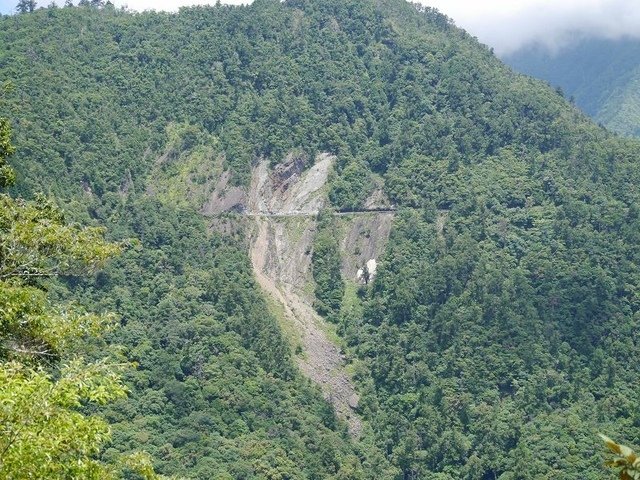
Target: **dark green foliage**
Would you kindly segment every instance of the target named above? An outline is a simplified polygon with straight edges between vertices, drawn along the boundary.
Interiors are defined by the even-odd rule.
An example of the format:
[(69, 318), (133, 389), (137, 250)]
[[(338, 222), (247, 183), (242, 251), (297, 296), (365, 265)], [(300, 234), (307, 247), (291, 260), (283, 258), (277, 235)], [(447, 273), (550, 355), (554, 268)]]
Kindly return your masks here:
[[(8, 119), (0, 116), (0, 188), (5, 188), (11, 186), (15, 183), (15, 170), (8, 164), (7, 159), (16, 152), (11, 140), (12, 131), (10, 123)], [(0, 101), (11, 89), (11, 84), (8, 83), (0, 85)]]
[(10, 142), (11, 131), (8, 119), (4, 118), (0, 118), (0, 188), (4, 188), (11, 186), (15, 183), (15, 173), (14, 169), (10, 167), (6, 160), (15, 150), (15, 149)]
[(340, 174), (331, 179), (331, 189), (329, 193), (329, 199), (335, 205), (346, 211), (359, 209), (363, 207), (363, 203), (371, 192), (372, 183), (370, 179), (370, 175), (366, 163), (355, 161), (346, 165), (342, 170)]
[(392, 194), (415, 208), (401, 212), (376, 279), (365, 300), (362, 318), (345, 318), (342, 327), (350, 344), (365, 363), (373, 378), (361, 377), (375, 401), (366, 406), (381, 444), (386, 444), (391, 458), (408, 475), (427, 479), (432, 472), (442, 472), (455, 478), (556, 479), (603, 477), (602, 459), (595, 445), (594, 431), (624, 431), (632, 438), (639, 437), (634, 381), (640, 373), (634, 363), (640, 356), (632, 338), (640, 314), (637, 296), (638, 274), (638, 190), (640, 167), (636, 142), (618, 140), (590, 125), (571, 126), (563, 122), (557, 125), (565, 131), (564, 146), (547, 151), (514, 152), (508, 148), (472, 163), (451, 166), (451, 160), (417, 156), (408, 159), (388, 180)]
[(333, 220), (331, 211), (322, 211), (318, 217), (317, 230), (313, 245), (312, 262), (312, 271), (315, 282), (315, 298), (314, 307), (320, 315), (332, 318), (338, 313), (343, 299), (345, 287), (341, 274), (341, 261), (338, 240), (336, 233), (336, 225)]
[[(324, 401), (295, 373), (285, 342), (257, 292), (241, 242), (208, 234), (196, 213), (170, 208), (147, 196), (157, 191), (152, 174), (166, 153), (173, 160), (200, 158), (185, 153), (200, 139), (234, 171), (234, 182), (247, 184), (252, 163), (260, 156), (277, 163), (288, 151), (336, 153), (338, 161), (328, 189), (334, 208), (361, 208), (378, 178), (384, 182), (385, 193), (399, 208), (395, 228), (376, 277), (343, 319), (337, 315), (342, 297), (337, 242), (329, 217), (322, 217), (313, 256), (319, 309), (335, 317), (354, 357), (362, 394), (361, 409), (371, 424), (377, 445), (405, 479), (600, 479), (604, 473), (595, 432), (623, 431), (631, 443), (639, 443), (640, 425), (637, 399), (640, 241), (640, 145), (597, 128), (550, 87), (515, 74), (442, 15), (395, 0), (262, 0), (243, 8), (217, 7), (183, 9), (179, 14), (131, 14), (111, 8), (63, 8), (0, 19), (0, 79), (15, 78), (17, 90), (10, 100), (21, 107), (15, 140), (20, 149), (16, 163), (29, 188), (46, 188), (69, 199), (69, 210), (91, 222), (108, 225), (116, 238), (137, 237), (143, 242), (90, 284), (72, 285), (73, 292), (89, 305), (121, 311), (124, 326), (118, 339), (141, 366), (131, 378), (133, 399), (108, 412), (116, 430), (112, 454), (142, 445), (158, 458), (159, 470), (210, 478), (298, 477), (303, 478), (383, 478), (371, 438), (357, 446), (347, 439)], [(181, 142), (172, 153), (167, 125), (180, 125)]]
[[(159, 472), (204, 479), (217, 478), (243, 479), (262, 478), (338, 478), (343, 469), (351, 469), (359, 475), (365, 475), (359, 456), (333, 412), (314, 388), (295, 371), (289, 349), (255, 284), (246, 254), (231, 241), (208, 234), (201, 217), (195, 212), (178, 211), (149, 199), (129, 200), (100, 221), (118, 224), (111, 229), (118, 235), (134, 236), (142, 241), (140, 246), (127, 252), (92, 282), (72, 286), (74, 296), (95, 308), (118, 311), (121, 315), (121, 326), (111, 340), (126, 347), (126, 356), (137, 363), (137, 368), (127, 379), (132, 391), (129, 398), (103, 412), (114, 428), (113, 446), (105, 453), (108, 460), (120, 453), (142, 448), (151, 454)], [(371, 478), (375, 470), (371, 469), (365, 478)]]
[(20, 0), (17, 5), (16, 8), (17, 12), (22, 14), (26, 13), (30, 13), (34, 11), (37, 5), (37, 3), (33, 0)]
[[(359, 206), (369, 190), (366, 166), (382, 173), (405, 154), (403, 145), (427, 133), (422, 125), (435, 127), (429, 138), (438, 148), (451, 149), (451, 142), (430, 138), (448, 125), (447, 115), (432, 112), (436, 117), (425, 122), (426, 107), (436, 93), (442, 97), (467, 88), (470, 78), (426, 90), (427, 96), (417, 103), (413, 97), (434, 82), (441, 63), (458, 50), (439, 30), (452, 31), (456, 40), (469, 41), (431, 11), (417, 15), (412, 7), (399, 1), (390, 1), (391, 18), (385, 18), (373, 3), (351, 0), (347, 2), (305, 2), (301, 11), (295, 2), (260, 1), (247, 8), (214, 7), (186, 9), (179, 14), (149, 13), (133, 15), (114, 9), (67, 8), (41, 10), (32, 15), (0, 18), (0, 42), (6, 47), (0, 54), (0, 79), (12, 78), (18, 86), (14, 101), (22, 107), (16, 140), (21, 146), (17, 163), (26, 158), (39, 161), (21, 165), (21, 173), (34, 185), (42, 184), (62, 195), (88, 187), (96, 194), (116, 192), (129, 173), (140, 190), (147, 172), (167, 140), (165, 127), (169, 122), (199, 126), (218, 138), (237, 183), (247, 183), (250, 165), (258, 155), (278, 159), (294, 148), (312, 154), (321, 150), (338, 154), (340, 180), (332, 189), (331, 199), (342, 208)], [(412, 29), (432, 29), (428, 43), (403, 38), (393, 25), (394, 17), (410, 19)], [(484, 51), (480, 56), (498, 69), (498, 62)], [(465, 70), (464, 60), (459, 59), (457, 69)], [(460, 127), (471, 136), (466, 124)]]

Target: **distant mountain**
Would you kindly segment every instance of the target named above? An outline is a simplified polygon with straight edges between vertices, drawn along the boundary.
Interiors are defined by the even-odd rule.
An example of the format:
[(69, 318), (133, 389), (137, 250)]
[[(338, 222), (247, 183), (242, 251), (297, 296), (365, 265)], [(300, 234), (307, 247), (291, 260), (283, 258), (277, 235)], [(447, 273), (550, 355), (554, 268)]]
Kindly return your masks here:
[(640, 136), (640, 40), (634, 39), (609, 40), (605, 39), (588, 38), (555, 54), (540, 46), (529, 46), (502, 59), (518, 71), (548, 81), (553, 87), (561, 87), (566, 95), (574, 98), (577, 105), (595, 120), (616, 132), (627, 135)]

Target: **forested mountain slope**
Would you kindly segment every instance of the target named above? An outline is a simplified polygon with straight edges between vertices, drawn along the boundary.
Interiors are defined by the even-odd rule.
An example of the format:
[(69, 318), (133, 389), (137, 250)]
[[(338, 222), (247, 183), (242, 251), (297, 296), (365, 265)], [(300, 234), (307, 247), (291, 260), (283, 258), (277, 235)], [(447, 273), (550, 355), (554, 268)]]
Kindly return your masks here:
[[(395, 0), (257, 0), (249, 7), (184, 8), (179, 14), (122, 12), (108, 7), (51, 8), (0, 20), (0, 80), (14, 80), (15, 161), (25, 194), (42, 188), (66, 199), (67, 209), (84, 222), (106, 225), (114, 238), (137, 237), (141, 243), (91, 282), (69, 283), (59, 290), (94, 308), (119, 311), (123, 326), (114, 338), (140, 366), (130, 377), (132, 398), (107, 412), (116, 429), (113, 451), (143, 446), (155, 456), (160, 472), (212, 478), (601, 479), (604, 473), (596, 432), (622, 432), (625, 442), (640, 444), (638, 313), (639, 307), (640, 145), (599, 128), (546, 84), (516, 74), (442, 15)], [(335, 209), (359, 210), (381, 189), (397, 210), (391, 235), (373, 282), (358, 287), (317, 276), (317, 295), (326, 295), (329, 315), (347, 345), (361, 399), (358, 411), (370, 427), (360, 440), (350, 439), (318, 392), (297, 374), (284, 337), (251, 278), (246, 225), (238, 215), (205, 220), (197, 211), (207, 205), (221, 178), (228, 178), (228, 191), (247, 192), (253, 166), (263, 157), (276, 166), (289, 154), (305, 159), (307, 169), (320, 151), (337, 157), (325, 191)], [(335, 263), (337, 242), (321, 234), (313, 247)], [(323, 260), (310, 252), (317, 273)]]
[[(113, 234), (140, 239), (142, 245), (126, 253), (90, 284), (73, 285), (73, 295), (84, 303), (98, 309), (120, 312), (123, 324), (111, 340), (127, 347), (128, 357), (139, 365), (128, 378), (133, 390), (126, 403), (114, 404), (104, 413), (115, 429), (113, 447), (105, 453), (108, 460), (119, 451), (132, 451), (143, 448), (155, 458), (158, 472), (196, 478), (371, 478), (385, 476), (385, 461), (373, 458), (376, 449), (361, 449), (348, 438), (345, 426), (339, 423), (331, 407), (311, 385), (296, 371), (290, 350), (256, 285), (242, 240), (211, 235), (197, 212), (182, 211), (152, 199), (130, 199), (111, 212), (111, 218), (100, 219), (111, 224)], [(127, 220), (113, 222), (114, 215)], [(361, 459), (370, 459), (363, 468)]]
[(548, 81), (553, 87), (561, 87), (567, 96), (573, 97), (577, 105), (598, 122), (619, 133), (634, 136), (640, 136), (640, 40), (626, 38), (614, 40), (586, 38), (557, 52), (551, 52), (546, 49), (533, 46), (524, 48), (503, 59), (517, 71)]

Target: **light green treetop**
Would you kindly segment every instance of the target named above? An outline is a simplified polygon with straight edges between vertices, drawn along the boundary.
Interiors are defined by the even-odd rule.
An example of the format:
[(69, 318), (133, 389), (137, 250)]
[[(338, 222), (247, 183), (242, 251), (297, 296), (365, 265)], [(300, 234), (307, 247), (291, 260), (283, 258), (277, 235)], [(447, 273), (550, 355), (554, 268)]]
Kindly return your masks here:
[[(144, 478), (156, 478), (147, 455), (139, 454), (123, 459), (117, 468), (99, 461), (100, 450), (110, 439), (110, 427), (99, 416), (83, 414), (82, 407), (88, 404), (101, 405), (125, 396), (127, 390), (119, 375), (125, 366), (108, 360), (88, 361), (82, 355), (81, 340), (98, 337), (114, 325), (114, 316), (90, 314), (73, 305), (56, 305), (49, 300), (46, 290), (46, 279), (61, 275), (82, 275), (94, 272), (120, 251), (123, 246), (105, 241), (103, 229), (83, 227), (67, 223), (61, 210), (50, 200), (39, 194), (33, 202), (14, 198), (0, 193), (0, 479), (30, 478), (35, 479), (81, 478), (89, 480), (119, 478), (124, 471), (135, 471)], [(7, 118), (0, 118), (0, 187), (4, 188), (15, 183), (15, 172), (6, 161), (14, 151), (10, 138), (11, 130)]]

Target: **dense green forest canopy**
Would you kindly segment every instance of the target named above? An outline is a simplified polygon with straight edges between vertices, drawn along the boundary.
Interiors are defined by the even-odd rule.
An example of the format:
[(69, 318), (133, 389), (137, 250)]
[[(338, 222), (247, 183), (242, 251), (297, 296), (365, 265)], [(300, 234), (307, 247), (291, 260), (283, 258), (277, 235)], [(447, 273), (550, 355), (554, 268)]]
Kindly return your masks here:
[[(640, 444), (638, 321), (640, 317), (640, 163), (638, 142), (618, 138), (594, 124), (545, 84), (516, 74), (442, 14), (397, 0), (257, 0), (249, 7), (194, 7), (172, 14), (85, 7), (51, 8), (0, 19), (0, 80), (14, 79), (15, 164), (22, 182), (13, 190), (25, 194), (44, 189), (65, 199), (68, 211), (86, 224), (107, 225), (114, 239), (137, 237), (141, 244), (89, 281), (70, 281), (59, 287), (60, 296), (73, 296), (92, 309), (120, 312), (122, 327), (113, 337), (140, 366), (130, 375), (131, 397), (105, 412), (115, 431), (110, 456), (142, 446), (154, 456), (159, 472), (203, 478), (600, 479), (605, 475), (596, 432), (623, 432), (625, 443)], [(292, 150), (313, 154), (326, 151), (338, 156), (328, 195), (335, 208), (361, 207), (378, 179), (399, 209), (387, 251), (380, 260), (376, 280), (359, 290), (330, 287), (336, 271), (335, 246), (328, 234), (316, 244), (328, 252), (324, 262), (316, 256), (319, 309), (327, 309), (348, 344), (362, 395), (360, 411), (371, 427), (360, 442), (349, 438), (325, 401), (295, 370), (286, 342), (252, 279), (241, 225), (229, 235), (212, 234), (195, 209), (155, 193), (164, 182), (162, 162), (193, 169), (193, 183), (210, 181), (206, 174), (221, 158), (237, 185), (247, 185), (253, 161), (263, 156), (276, 163)], [(342, 306), (336, 303), (336, 291), (346, 293)]]
[[(124, 245), (104, 241), (104, 228), (86, 227), (67, 222), (61, 209), (51, 200), (38, 193), (33, 201), (10, 197), (1, 191), (15, 184), (15, 172), (6, 160), (16, 152), (11, 140), (11, 126), (7, 117), (0, 117), (0, 406), (0, 478), (76, 478), (106, 480), (141, 474), (146, 480), (157, 479), (148, 455), (143, 452), (120, 455), (111, 463), (102, 462), (99, 454), (112, 437), (109, 425), (100, 417), (83, 411), (85, 406), (101, 405), (126, 397), (127, 389), (120, 374), (127, 363), (117, 362), (111, 346), (106, 348), (101, 336), (114, 326), (114, 315), (88, 313), (76, 304), (52, 302), (48, 292), (55, 277), (94, 274), (109, 258), (118, 253)], [(88, 348), (93, 343), (101, 344), (99, 360), (87, 360)], [(0, 84), (0, 105), (12, 84)]]

